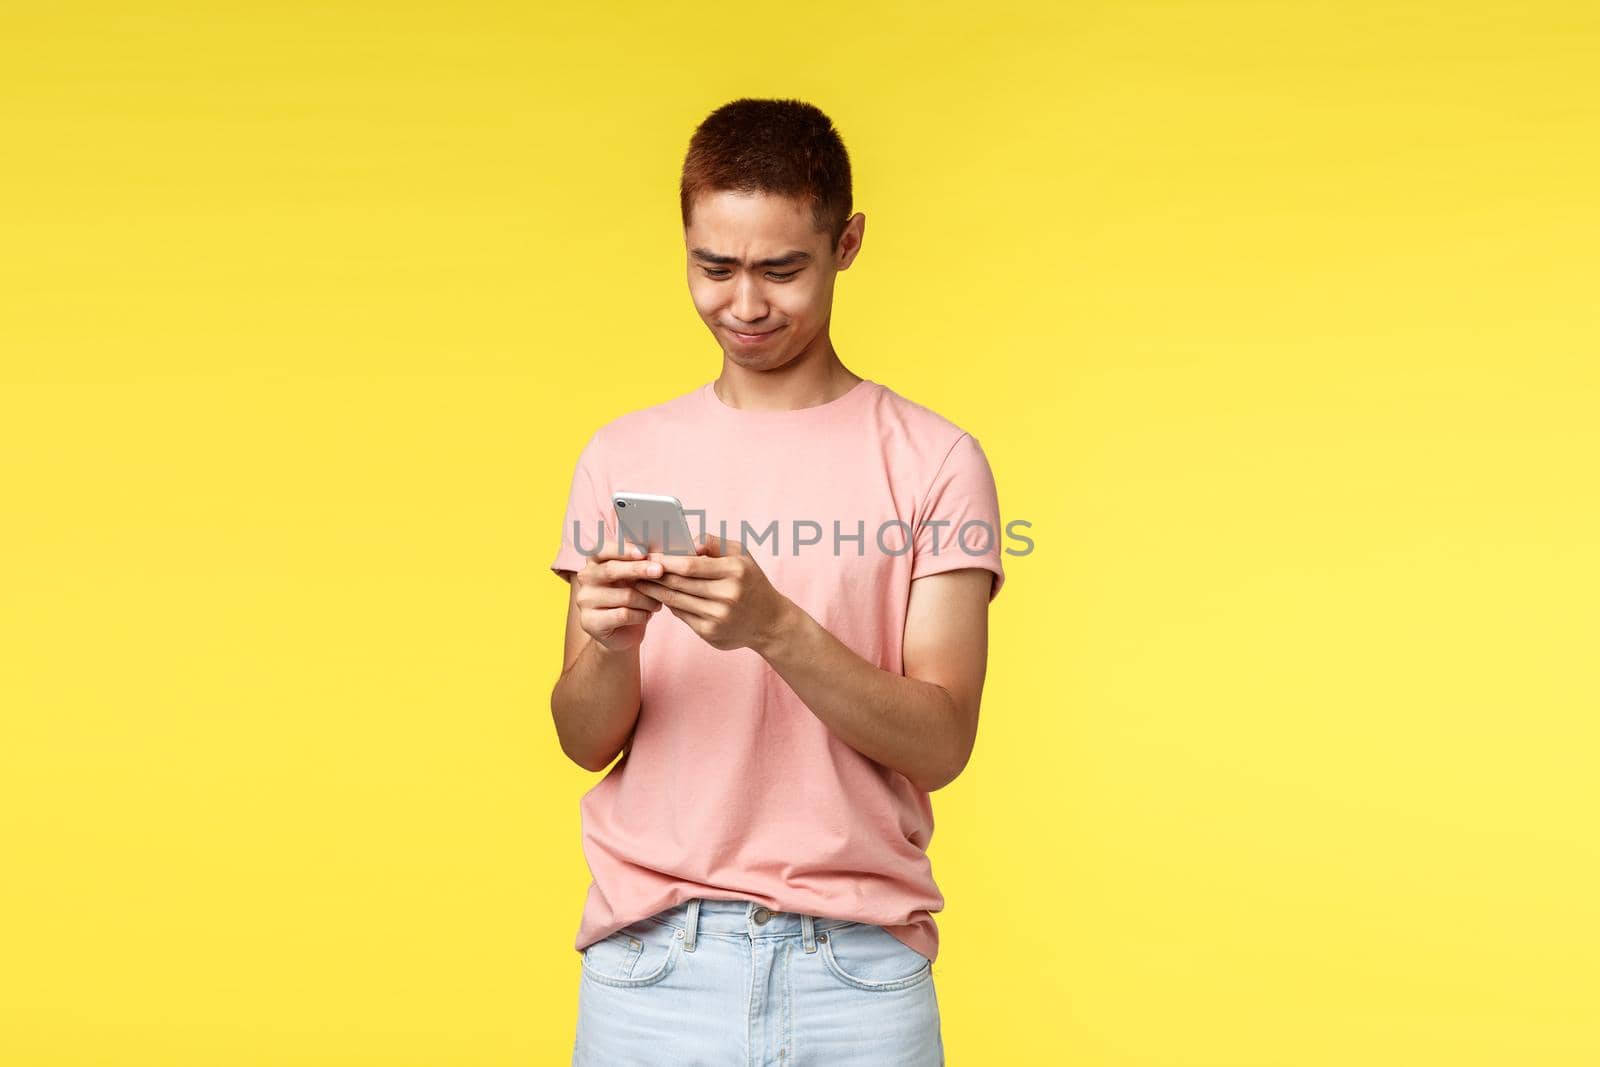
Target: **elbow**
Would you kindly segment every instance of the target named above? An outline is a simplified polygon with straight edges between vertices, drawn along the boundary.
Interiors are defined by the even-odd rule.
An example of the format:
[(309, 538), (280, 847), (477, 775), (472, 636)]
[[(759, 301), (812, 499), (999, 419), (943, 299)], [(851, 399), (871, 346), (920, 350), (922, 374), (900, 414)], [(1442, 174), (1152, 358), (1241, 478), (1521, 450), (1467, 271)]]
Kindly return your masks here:
[(597, 763), (594, 754), (584, 751), (562, 726), (570, 718), (561, 699), (561, 680), (558, 680), (551, 692), (549, 701), (552, 723), (556, 733), (558, 744), (563, 754), (572, 762), (585, 770), (593, 772), (603, 769), (608, 761)]
[(592, 753), (575, 755), (569, 754), (575, 763), (594, 774), (607, 770), (616, 761), (618, 756), (624, 754), (631, 745), (632, 739), (631, 731), (628, 739), (620, 746), (601, 754)]
[(633, 734), (632, 729), (622, 744), (607, 748), (596, 747), (595, 739), (576, 736), (574, 731), (563, 728), (563, 724), (575, 721), (574, 716), (582, 713), (574, 709), (566, 708), (558, 698), (559, 684), (557, 691), (552, 693), (551, 702), (552, 721), (557, 735), (558, 743), (564, 755), (576, 765), (592, 773), (598, 773), (607, 769), (613, 762), (631, 743)]
[(946, 757), (924, 771), (911, 781), (920, 790), (931, 794), (945, 787), (958, 778), (966, 766), (971, 749), (970, 744), (963, 749)]
[(592, 773), (597, 773), (606, 769), (610, 765), (615, 754), (601, 758), (598, 753), (586, 752), (569, 746), (565, 738), (560, 738), (561, 748), (568, 759), (583, 769)]
[(558, 731), (558, 737), (562, 751), (569, 760), (584, 770), (593, 773), (604, 769), (609, 761), (601, 761), (596, 758), (596, 754), (584, 751), (580, 748), (569, 744), (566, 738), (560, 736)]
[(958, 762), (946, 764), (937, 769), (926, 779), (920, 783), (916, 783), (920, 789), (931, 794), (947, 786), (960, 776), (966, 765), (966, 759)]
[(966, 709), (952, 696), (949, 701), (952, 709), (947, 735), (949, 742), (947, 749), (940, 759), (927, 773), (918, 787), (931, 794), (947, 786), (959, 777), (968, 764), (975, 745), (977, 714), (976, 705)]

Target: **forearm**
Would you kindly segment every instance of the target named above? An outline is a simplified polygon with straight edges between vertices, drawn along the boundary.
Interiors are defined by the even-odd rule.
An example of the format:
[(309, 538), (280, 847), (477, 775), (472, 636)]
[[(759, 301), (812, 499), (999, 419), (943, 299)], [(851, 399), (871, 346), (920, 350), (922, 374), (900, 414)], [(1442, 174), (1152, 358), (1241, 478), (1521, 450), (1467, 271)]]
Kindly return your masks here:
[(591, 639), (556, 683), (551, 694), (551, 709), (561, 748), (574, 762), (591, 771), (603, 770), (624, 747), (636, 724), (641, 698), (639, 648), (614, 653)]
[(945, 785), (959, 772), (954, 753), (958, 746), (958, 718), (951, 694), (939, 685), (878, 668), (847, 647), (806, 612), (785, 598), (785, 607), (776, 626), (756, 650), (790, 686), (799, 698), (836, 736), (862, 754), (905, 775), (914, 785), (931, 792)]

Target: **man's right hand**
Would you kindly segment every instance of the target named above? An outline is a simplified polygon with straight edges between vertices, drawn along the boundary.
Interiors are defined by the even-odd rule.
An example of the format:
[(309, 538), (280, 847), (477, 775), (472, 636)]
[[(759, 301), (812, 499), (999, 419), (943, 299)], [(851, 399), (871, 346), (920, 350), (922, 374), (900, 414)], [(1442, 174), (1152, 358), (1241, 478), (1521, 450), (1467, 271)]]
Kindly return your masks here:
[(660, 563), (648, 560), (645, 554), (630, 544), (618, 551), (615, 546), (602, 544), (598, 551), (588, 556), (585, 566), (573, 575), (579, 626), (607, 651), (625, 651), (635, 648), (642, 642), (650, 614), (663, 607), (661, 602), (635, 590), (634, 581), (659, 578), (663, 571)]

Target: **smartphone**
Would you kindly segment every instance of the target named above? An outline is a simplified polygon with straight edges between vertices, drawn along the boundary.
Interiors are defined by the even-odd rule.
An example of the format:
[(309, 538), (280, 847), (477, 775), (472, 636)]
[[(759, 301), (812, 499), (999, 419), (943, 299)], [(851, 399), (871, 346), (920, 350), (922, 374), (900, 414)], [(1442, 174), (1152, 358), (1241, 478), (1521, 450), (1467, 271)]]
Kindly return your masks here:
[(639, 546), (645, 550), (677, 555), (693, 555), (697, 552), (692, 533), (680, 502), (675, 496), (626, 491), (612, 493), (612, 502), (617, 519), (620, 539)]

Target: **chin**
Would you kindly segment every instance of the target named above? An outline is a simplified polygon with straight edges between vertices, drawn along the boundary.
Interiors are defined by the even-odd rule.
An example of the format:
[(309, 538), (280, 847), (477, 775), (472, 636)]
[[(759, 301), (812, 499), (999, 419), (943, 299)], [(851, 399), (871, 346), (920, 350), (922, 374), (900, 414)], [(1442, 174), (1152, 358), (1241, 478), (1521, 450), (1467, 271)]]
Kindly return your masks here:
[(781, 365), (787, 361), (785, 355), (780, 352), (761, 354), (749, 353), (733, 349), (724, 348), (725, 355), (733, 362), (740, 366), (752, 369), (770, 369)]

